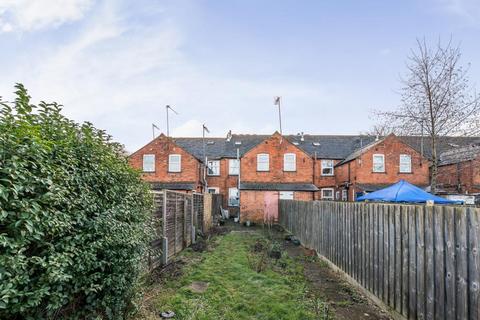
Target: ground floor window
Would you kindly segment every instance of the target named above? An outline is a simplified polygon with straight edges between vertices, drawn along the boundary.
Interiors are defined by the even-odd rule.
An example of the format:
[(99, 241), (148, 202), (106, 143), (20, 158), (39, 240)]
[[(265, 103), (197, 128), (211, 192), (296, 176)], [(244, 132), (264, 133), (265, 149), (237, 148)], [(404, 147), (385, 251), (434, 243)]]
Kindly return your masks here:
[(279, 195), (279, 199), (286, 200), (293, 200), (294, 198), (294, 192), (292, 191), (280, 191)]
[(219, 188), (217, 187), (208, 187), (207, 190), (208, 193), (214, 194), (218, 194), (219, 192)]
[(321, 190), (321, 199), (324, 200), (334, 200), (334, 189), (332, 188), (324, 188), (322, 189)]
[(228, 201), (228, 205), (231, 206), (239, 206), (239, 193), (238, 188), (229, 188)]
[(348, 201), (348, 191), (347, 189), (343, 189), (342, 192), (342, 201)]

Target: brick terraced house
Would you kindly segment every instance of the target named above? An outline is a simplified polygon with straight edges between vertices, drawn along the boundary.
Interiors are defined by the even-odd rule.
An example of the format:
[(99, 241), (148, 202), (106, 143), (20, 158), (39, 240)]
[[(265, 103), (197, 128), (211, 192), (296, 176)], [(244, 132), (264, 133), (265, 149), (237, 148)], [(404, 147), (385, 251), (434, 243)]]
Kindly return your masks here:
[(463, 147), (459, 147), (442, 153), (440, 156), (437, 179), (438, 188), (447, 193), (470, 194), (480, 194), (480, 144)]
[(384, 138), (374, 141), (355, 151), (336, 165), (336, 185), (341, 196), (341, 200), (346, 200), (353, 201), (359, 195), (378, 190), (395, 183), (402, 179), (420, 187), (426, 188), (429, 184), (429, 160), (399, 138), (392, 134)]
[[(229, 132), (226, 138), (181, 138), (167, 137), (162, 134), (137, 151), (130, 155), (129, 160), (132, 166), (142, 171), (143, 178), (151, 184), (153, 189), (170, 189), (188, 192), (204, 192), (219, 193), (223, 195), (223, 207), (228, 209), (234, 215), (239, 212), (242, 221), (249, 220), (262, 222), (266, 219), (276, 219), (278, 199), (285, 199), (354, 201), (358, 195), (373, 191), (403, 179), (421, 187), (429, 185), (430, 144), (428, 137), (390, 135), (381, 139), (372, 136), (358, 135), (310, 135), (302, 134), (281, 136), (277, 131), (272, 135), (251, 135), (233, 134)], [(466, 147), (478, 142), (479, 138), (443, 137), (438, 147), (440, 153), (456, 148)], [(207, 169), (204, 173), (204, 158), (207, 158)], [(479, 183), (475, 180), (467, 185), (475, 186)], [(469, 160), (475, 166), (475, 160)]]

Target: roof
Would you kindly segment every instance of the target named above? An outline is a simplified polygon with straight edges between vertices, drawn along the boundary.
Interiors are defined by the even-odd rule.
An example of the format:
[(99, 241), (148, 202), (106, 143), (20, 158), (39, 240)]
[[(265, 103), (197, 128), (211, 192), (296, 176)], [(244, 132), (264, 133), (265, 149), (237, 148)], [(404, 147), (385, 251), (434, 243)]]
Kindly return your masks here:
[(439, 165), (441, 166), (445, 165), (454, 164), (462, 162), (469, 161), (474, 159), (480, 155), (480, 145), (473, 145), (475, 146), (458, 147), (442, 153), (440, 155)]
[[(309, 155), (318, 159), (333, 159), (342, 160), (353, 157), (355, 152), (360, 152), (375, 142), (376, 137), (364, 135), (286, 135), (284, 136), (288, 141), (297, 146)], [(220, 137), (205, 137), (205, 143), (206, 155), (209, 159), (232, 158), (236, 158), (238, 148), (240, 157), (272, 135), (264, 135), (232, 134), (229, 139)], [(439, 154), (453, 148), (468, 146), (474, 144), (480, 144), (480, 137), (438, 137), (438, 150)], [(203, 162), (203, 138), (199, 137), (180, 137), (171, 139), (179, 146), (199, 160)], [(396, 136), (401, 140), (419, 152), (421, 153), (422, 139), (424, 154), (427, 158), (431, 157), (430, 137), (410, 136)]]
[(305, 134), (302, 139), (302, 135), (290, 135), (284, 136), (292, 143), (302, 149), (308, 154), (314, 156), (315, 154), (318, 159), (343, 159), (353, 152), (355, 150), (360, 148), (365, 145), (370, 143), (375, 140), (375, 137), (358, 135), (309, 135)]
[(385, 140), (386, 136), (385, 138), (379, 139), (377, 141), (377, 139), (372, 142), (368, 144), (364, 147), (360, 148), (353, 152), (349, 155), (342, 161), (337, 164), (336, 166), (339, 166), (355, 159), (376, 145), (377, 145)]
[(150, 184), (152, 189), (155, 190), (161, 190), (165, 189), (172, 190), (195, 190), (195, 183), (191, 182), (174, 182), (170, 183), (156, 182), (151, 182)]
[(203, 161), (204, 153), (204, 140), (205, 142), (205, 154), (208, 159), (233, 158), (237, 158), (237, 148), (241, 156), (270, 136), (266, 135), (241, 135), (233, 134), (230, 139), (214, 137), (206, 137), (205, 139), (196, 137), (188, 138), (173, 138), (175, 143), (201, 161)]
[(257, 183), (245, 182), (240, 184), (240, 190), (258, 190), (281, 191), (317, 191), (319, 190), (315, 185), (306, 183)]

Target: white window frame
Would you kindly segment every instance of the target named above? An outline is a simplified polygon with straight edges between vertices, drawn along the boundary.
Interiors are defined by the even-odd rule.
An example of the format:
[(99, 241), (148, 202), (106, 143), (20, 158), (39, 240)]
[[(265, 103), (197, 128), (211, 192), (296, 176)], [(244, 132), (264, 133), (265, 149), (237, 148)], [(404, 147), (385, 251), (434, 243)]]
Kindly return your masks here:
[(336, 201), (340, 200), (340, 191), (335, 191), (335, 200), (338, 200)]
[[(143, 172), (155, 172), (155, 154), (144, 154), (143, 157), (142, 168)], [(151, 166), (150, 168), (146, 168), (146, 161), (147, 159), (151, 159)]]
[[(207, 175), (210, 176), (220, 176), (220, 160), (208, 160), (207, 163)], [(216, 169), (216, 172), (213, 172), (212, 168)], [(212, 173), (210, 173), (210, 170), (212, 170)], [(212, 164), (215, 164), (213, 167)]]
[[(179, 154), (171, 154), (169, 155), (168, 168), (168, 172), (175, 173), (181, 172), (181, 155)], [(178, 163), (174, 162), (175, 157), (177, 160), (178, 158)]]
[[(219, 187), (208, 187), (207, 189), (207, 193), (218, 194), (219, 192)], [(214, 192), (209, 192), (212, 191)]]
[[(407, 154), (400, 154), (399, 159), (399, 172), (402, 173), (412, 173), (412, 160), (411, 155)], [(406, 170), (402, 169), (402, 158), (404, 159), (408, 158), (408, 163), (403, 163), (403, 165), (408, 165), (408, 170)]]
[(284, 162), (283, 171), (288, 172), (295, 172), (296, 170), (296, 154), (294, 153), (285, 153), (284, 156)]
[[(321, 160), (321, 176), (334, 176), (334, 161), (330, 159), (325, 159)], [(324, 173), (324, 169), (331, 169), (331, 173)], [(329, 163), (332, 164), (327, 166), (327, 165), (325, 164)]]
[(259, 154), (257, 154), (257, 171), (264, 172), (268, 172), (269, 170), (269, 154), (263, 153)]
[[(321, 199), (324, 200), (334, 200), (335, 192), (334, 193), (334, 188), (322, 188), (321, 191)], [(324, 195), (324, 191), (331, 191), (331, 197), (325, 197)]]
[(342, 201), (348, 201), (348, 190), (346, 189), (342, 189), (342, 195), (341, 197)]
[[(229, 159), (229, 175), (239, 175), (240, 169), (240, 160), (238, 159)], [(237, 163), (237, 165), (232, 165), (235, 163)]]
[[(385, 163), (385, 155), (383, 154), (373, 154), (372, 159), (372, 172), (377, 173), (384, 173), (386, 172)], [(377, 158), (381, 158), (382, 160), (382, 170), (377, 170), (375, 166), (376, 164), (375, 159)]]
[(279, 199), (288, 200), (294, 200), (294, 191), (280, 191), (279, 194)]
[[(234, 187), (232, 187), (228, 189), (228, 206), (233, 207), (238, 207), (239, 205), (239, 192), (238, 188)], [(236, 196), (234, 201), (231, 200), (234, 199), (234, 198), (232, 193), (235, 192)]]

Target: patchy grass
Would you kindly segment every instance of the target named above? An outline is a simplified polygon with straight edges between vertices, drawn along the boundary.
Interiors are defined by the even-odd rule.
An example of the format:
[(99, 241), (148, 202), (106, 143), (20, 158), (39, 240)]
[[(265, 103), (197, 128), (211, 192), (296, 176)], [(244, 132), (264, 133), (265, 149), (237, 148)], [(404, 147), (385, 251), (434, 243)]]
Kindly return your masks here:
[[(184, 253), (194, 262), (188, 263), (184, 271), (184, 275), (177, 279), (167, 280), (163, 285), (157, 285), (150, 295), (148, 303), (150, 312), (148, 316), (144, 313), (139, 319), (157, 319), (158, 314), (162, 311), (171, 310), (176, 313), (176, 319), (321, 319), (321, 313), (324, 309), (324, 302), (307, 294), (307, 285), (303, 275), (303, 268), (301, 264), (283, 255), (277, 260), (266, 257), (264, 252), (255, 250), (255, 244), (264, 239), (260, 234), (232, 232), (216, 239), (216, 246), (214, 250), (201, 253), (194, 253), (188, 250)], [(209, 284), (204, 293), (194, 293), (189, 287), (193, 283), (199, 281)], [(257, 268), (257, 263), (265, 264), (261, 268)], [(198, 255), (203, 256), (199, 260)]]

